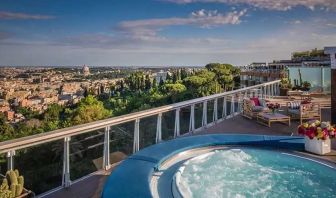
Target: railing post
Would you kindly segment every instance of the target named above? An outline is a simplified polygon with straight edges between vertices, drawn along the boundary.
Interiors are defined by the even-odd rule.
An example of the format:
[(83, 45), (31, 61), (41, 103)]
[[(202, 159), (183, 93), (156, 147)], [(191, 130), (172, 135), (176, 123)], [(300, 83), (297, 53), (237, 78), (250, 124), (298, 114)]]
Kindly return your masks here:
[(213, 120), (215, 123), (218, 119), (218, 99), (216, 99), (218, 98), (214, 99), (214, 107)]
[(266, 91), (266, 86), (264, 84), (262, 88), (263, 92), (263, 99), (266, 99), (267, 89)]
[(223, 113), (222, 118), (225, 118), (226, 120), (227, 116), (227, 98), (228, 97), (224, 96), (223, 101), (223, 110), (222, 115)]
[(204, 101), (203, 104), (203, 112), (202, 116), (203, 114), (202, 119), (202, 127), (206, 127), (207, 125), (207, 101)]
[(162, 130), (161, 126), (162, 118), (162, 113), (159, 113), (157, 118), (157, 122), (156, 135), (156, 143), (159, 143), (162, 139)]
[(243, 112), (242, 111), (241, 99), (241, 95), (239, 92), (238, 94), (238, 101), (237, 99), (238, 108), (237, 113)]
[(139, 151), (139, 124), (140, 120), (138, 117), (135, 121), (134, 131), (134, 135), (133, 148), (133, 153), (134, 153), (138, 151)]
[(271, 92), (270, 94), (271, 90), (270, 85), (267, 85), (267, 89), (268, 95), (267, 93), (269, 99), (270, 97), (271, 99)]
[(7, 170), (13, 170), (14, 168), (14, 162), (15, 150), (11, 150), (13, 151), (8, 151), (7, 154)]
[(104, 145), (103, 162), (103, 169), (107, 170), (111, 167), (110, 162), (110, 145), (109, 147), (110, 139), (110, 128), (109, 126), (105, 128), (104, 137)]
[(175, 123), (174, 134), (174, 138), (178, 137), (179, 135), (180, 137), (180, 108), (177, 108), (175, 112)]
[(274, 95), (274, 84), (270, 84), (271, 94), (270, 94), (272, 98)]
[(192, 134), (194, 132), (195, 128), (194, 112), (195, 108), (195, 104), (192, 104), (191, 107), (190, 120), (189, 129), (189, 133)]
[(230, 111), (232, 118), (235, 114), (234, 101), (234, 95), (231, 95), (231, 113)]
[(66, 188), (70, 186), (71, 185), (70, 174), (70, 143), (71, 137), (65, 137), (64, 140), (64, 145), (63, 162), (63, 169), (62, 182), (62, 186)]
[(277, 94), (279, 97), (280, 93), (280, 83), (278, 83), (277, 88)]

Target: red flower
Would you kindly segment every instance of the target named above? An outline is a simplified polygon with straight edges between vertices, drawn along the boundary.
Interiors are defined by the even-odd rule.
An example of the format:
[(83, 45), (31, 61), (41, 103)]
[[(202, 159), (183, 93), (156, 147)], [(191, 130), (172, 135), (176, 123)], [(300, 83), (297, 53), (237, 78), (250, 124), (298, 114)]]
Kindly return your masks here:
[(313, 139), (316, 135), (315, 134), (315, 130), (309, 129), (307, 129), (306, 132), (306, 136), (307, 136), (311, 139)]
[(303, 135), (305, 135), (306, 130), (305, 129), (303, 126), (299, 126), (298, 129), (298, 134)]

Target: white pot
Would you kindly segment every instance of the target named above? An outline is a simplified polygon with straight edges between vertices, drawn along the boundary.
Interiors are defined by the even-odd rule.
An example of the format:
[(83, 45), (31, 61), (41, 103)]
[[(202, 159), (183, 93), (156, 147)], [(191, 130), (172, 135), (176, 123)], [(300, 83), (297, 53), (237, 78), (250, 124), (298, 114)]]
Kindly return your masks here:
[(315, 136), (314, 139), (309, 139), (306, 135), (305, 137), (305, 150), (309, 152), (321, 155), (323, 155), (327, 153), (331, 152), (331, 143), (330, 138), (328, 138), (325, 140), (317, 140), (317, 139)]

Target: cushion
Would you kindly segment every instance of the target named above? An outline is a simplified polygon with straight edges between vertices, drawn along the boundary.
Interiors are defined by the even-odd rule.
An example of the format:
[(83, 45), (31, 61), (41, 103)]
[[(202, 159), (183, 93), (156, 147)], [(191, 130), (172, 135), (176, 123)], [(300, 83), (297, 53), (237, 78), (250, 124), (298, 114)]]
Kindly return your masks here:
[(260, 106), (265, 107), (267, 107), (267, 103), (266, 100), (262, 99), (259, 99)]
[(298, 109), (288, 109), (288, 112), (292, 114), (300, 115), (300, 110)]
[(295, 101), (291, 102), (290, 101), (290, 105), (289, 108), (292, 109), (299, 109), (301, 104), (301, 102)]
[(255, 106), (253, 107), (252, 108), (252, 112), (261, 112), (269, 109), (262, 106)]
[(254, 102), (255, 106), (261, 106), (258, 98), (250, 98), (250, 100)]

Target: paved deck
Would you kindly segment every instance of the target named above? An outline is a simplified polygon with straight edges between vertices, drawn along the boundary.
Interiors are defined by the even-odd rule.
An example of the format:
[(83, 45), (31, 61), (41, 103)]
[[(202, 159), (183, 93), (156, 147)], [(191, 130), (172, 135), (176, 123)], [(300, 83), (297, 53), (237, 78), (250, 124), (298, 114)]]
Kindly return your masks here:
[[(299, 123), (296, 121), (292, 121), (290, 126), (284, 124), (278, 123), (272, 123), (270, 128), (263, 125), (257, 123), (256, 120), (252, 120), (245, 118), (241, 116), (237, 116), (230, 119), (221, 122), (207, 129), (203, 132), (197, 134), (222, 133), (230, 133), (245, 134), (249, 133), (251, 134), (274, 135), (297, 135), (296, 130)], [(108, 171), (100, 171), (96, 173), (92, 176), (82, 180), (74, 184), (68, 189), (62, 189), (49, 195), (44, 197), (52, 198), (67, 197), (81, 198), (94, 197), (100, 197), (104, 184), (107, 178), (111, 172), (114, 168), (112, 168)], [(328, 156), (319, 157), (336, 163), (336, 151), (331, 152)], [(322, 120), (330, 120), (330, 109), (323, 109), (322, 114)], [(336, 142), (334, 139), (332, 142), (332, 148), (336, 150)], [(311, 156), (318, 157), (313, 155)]]

